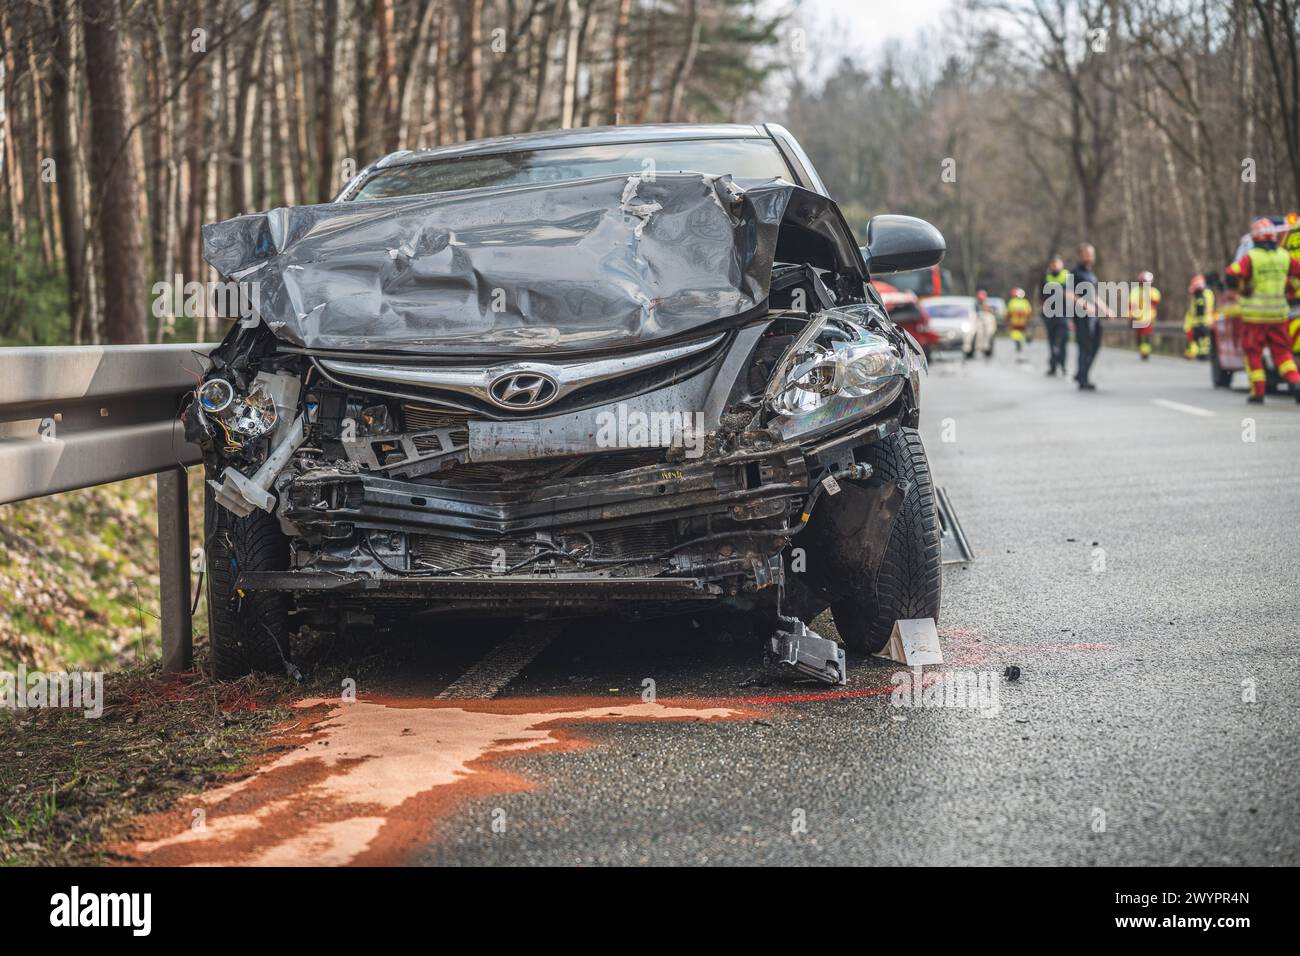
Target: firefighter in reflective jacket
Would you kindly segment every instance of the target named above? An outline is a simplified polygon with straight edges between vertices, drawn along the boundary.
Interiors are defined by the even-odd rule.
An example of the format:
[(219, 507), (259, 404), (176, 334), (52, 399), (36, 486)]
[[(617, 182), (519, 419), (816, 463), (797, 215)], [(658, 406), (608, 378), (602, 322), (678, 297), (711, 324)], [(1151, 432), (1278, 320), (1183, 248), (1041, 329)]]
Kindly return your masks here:
[(1253, 247), (1227, 268), (1227, 285), (1241, 291), (1241, 342), (1250, 385), (1249, 403), (1259, 404), (1264, 401), (1267, 377), (1263, 362), (1263, 350), (1269, 349), (1277, 373), (1289, 383), (1296, 400), (1300, 403), (1300, 375), (1292, 351), (1288, 325), (1289, 310), (1286, 295), (1289, 278), (1300, 276), (1300, 261), (1293, 258), (1287, 250), (1277, 246), (1275, 225), (1267, 218), (1259, 218), (1250, 227)]
[(1058, 369), (1064, 374), (1066, 367), (1066, 352), (1069, 335), (1069, 322), (1064, 305), (1064, 294), (1070, 275), (1059, 254), (1054, 254), (1050, 260), (1040, 292), (1040, 309), (1045, 327), (1049, 356), (1048, 376), (1054, 376)]
[(1191, 280), (1189, 287), (1189, 303), (1184, 319), (1184, 326), (1187, 343), (1185, 353), (1187, 359), (1208, 359), (1211, 347), (1210, 332), (1215, 316), (1215, 300), (1213, 291), (1207, 288), (1205, 277), (1197, 273)]
[[(1289, 321), (1289, 334), (1293, 353), (1300, 353), (1300, 315)], [(1289, 304), (1300, 298), (1300, 276), (1291, 276), (1289, 279), (1287, 295)], [(1287, 250), (1292, 252), (1293, 259), (1297, 258), (1297, 253), (1291, 250)]]
[(1006, 312), (1010, 338), (1015, 344), (1017, 354), (1021, 351), (1027, 339), (1026, 332), (1033, 312), (1032, 305), (1026, 297), (1023, 289), (1017, 287), (1010, 290), (1009, 296), (1006, 307)]
[(1138, 275), (1139, 285), (1131, 290), (1129, 298), (1129, 314), (1134, 331), (1139, 354), (1142, 360), (1148, 360), (1152, 350), (1151, 341), (1157, 308), (1161, 300), (1160, 291), (1153, 286), (1153, 274), (1146, 270)]

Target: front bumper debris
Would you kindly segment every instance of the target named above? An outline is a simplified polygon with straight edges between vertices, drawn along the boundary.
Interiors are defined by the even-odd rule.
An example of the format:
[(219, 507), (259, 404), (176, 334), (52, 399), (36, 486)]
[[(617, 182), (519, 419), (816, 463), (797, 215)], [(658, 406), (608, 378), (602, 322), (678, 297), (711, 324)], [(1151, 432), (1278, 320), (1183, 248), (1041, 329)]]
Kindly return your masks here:
[(738, 518), (758, 518), (773, 510), (762, 502), (807, 493), (808, 469), (796, 443), (742, 451), (695, 462), (646, 466), (611, 475), (595, 475), (517, 487), (484, 485), (420, 484), (326, 466), (310, 469), (286, 482), (281, 490), (282, 517), (302, 531), (327, 532), (341, 524), (382, 530), (466, 533), (492, 538), (567, 527), (578, 528), (628, 518), (665, 519), (701, 511), (727, 512)]
[(783, 627), (769, 638), (766, 653), (767, 664), (780, 670), (793, 671), (827, 683), (841, 686), (847, 684), (846, 662), (844, 649), (834, 641), (819, 636), (798, 619), (782, 617)]

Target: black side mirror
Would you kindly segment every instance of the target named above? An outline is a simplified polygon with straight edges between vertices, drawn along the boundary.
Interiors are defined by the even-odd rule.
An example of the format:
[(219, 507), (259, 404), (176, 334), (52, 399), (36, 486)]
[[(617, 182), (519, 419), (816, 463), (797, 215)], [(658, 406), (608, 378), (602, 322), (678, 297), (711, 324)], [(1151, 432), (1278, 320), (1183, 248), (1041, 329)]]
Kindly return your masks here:
[(902, 215), (877, 215), (868, 222), (864, 254), (869, 272), (874, 276), (924, 269), (937, 264), (943, 259), (947, 245), (939, 230), (923, 219)]

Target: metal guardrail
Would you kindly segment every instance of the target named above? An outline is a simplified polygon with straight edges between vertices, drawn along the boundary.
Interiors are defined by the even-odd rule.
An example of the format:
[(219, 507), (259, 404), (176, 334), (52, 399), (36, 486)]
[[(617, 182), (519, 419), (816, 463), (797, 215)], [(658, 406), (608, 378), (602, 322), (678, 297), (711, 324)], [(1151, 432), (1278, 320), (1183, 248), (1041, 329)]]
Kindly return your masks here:
[[(1182, 355), (1186, 345), (1185, 329), (1181, 320), (1152, 322), (1152, 343), (1155, 351)], [(1130, 347), (1135, 345), (1135, 337), (1133, 328), (1128, 320), (1103, 320), (1102, 325), (1103, 345), (1115, 347)], [(1029, 332), (1032, 338), (1044, 339), (1045, 331), (1041, 319), (1036, 319), (1029, 325)], [(1005, 335), (1007, 329), (1004, 323), (1000, 323), (999, 331)]]
[(211, 344), (172, 345), (0, 348), (0, 505), (155, 473), (157, 479), (163, 666), (168, 673), (192, 668), (187, 467), (200, 461), (200, 450), (185, 440), (177, 415), (182, 394), (196, 383), (186, 367), (198, 370), (197, 354), (207, 353)]
[[(1181, 355), (1186, 347), (1186, 336), (1183, 321), (1157, 321), (1152, 324), (1152, 344), (1155, 351), (1165, 353)], [(1103, 323), (1103, 344), (1109, 346), (1133, 346), (1135, 342), (1135, 333), (1129, 321), (1108, 320)]]

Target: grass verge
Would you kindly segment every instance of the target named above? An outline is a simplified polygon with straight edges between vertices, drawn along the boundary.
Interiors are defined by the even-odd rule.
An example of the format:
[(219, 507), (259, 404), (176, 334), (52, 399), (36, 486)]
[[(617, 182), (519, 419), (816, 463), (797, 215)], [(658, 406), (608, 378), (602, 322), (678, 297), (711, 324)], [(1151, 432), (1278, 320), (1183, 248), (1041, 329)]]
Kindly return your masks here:
[(242, 770), (265, 752), (267, 732), (288, 718), (288, 685), (282, 679), (254, 678), (219, 685), (196, 673), (164, 679), (156, 663), (105, 675), (103, 716), (89, 720), (76, 710), (0, 710), (0, 865), (96, 865), (116, 862), (103, 846), (128, 836), (134, 816), (165, 809), (181, 794), (199, 791)]

